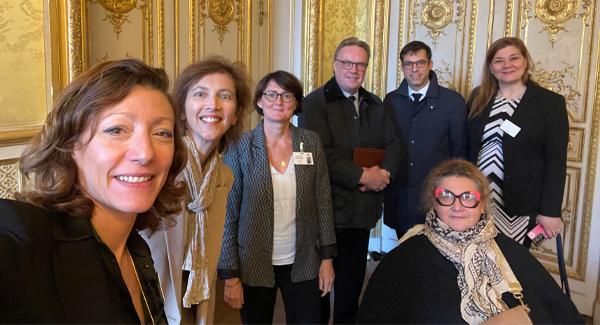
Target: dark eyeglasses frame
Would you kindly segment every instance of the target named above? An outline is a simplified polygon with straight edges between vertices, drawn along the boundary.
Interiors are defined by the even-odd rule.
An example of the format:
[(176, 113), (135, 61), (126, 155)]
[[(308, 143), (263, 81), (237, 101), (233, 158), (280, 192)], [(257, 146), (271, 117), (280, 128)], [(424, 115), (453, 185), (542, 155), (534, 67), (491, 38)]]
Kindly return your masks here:
[(359, 71), (364, 71), (367, 69), (368, 63), (358, 62), (356, 62), (341, 60), (336, 59), (335, 61), (340, 62), (343, 69), (346, 70), (351, 70), (353, 66), (356, 66), (356, 69)]
[(415, 66), (419, 69), (420, 69), (426, 66), (430, 61), (428, 60), (421, 60), (417, 61), (413, 61), (415, 62), (409, 61), (404, 61), (402, 64), (403, 67), (409, 69)]
[[(465, 208), (476, 208), (479, 204), (481, 201), (481, 194), (477, 191), (473, 192), (469, 191), (466, 191), (460, 194), (456, 194), (449, 190), (439, 187), (435, 189), (434, 194), (437, 202), (442, 206), (451, 206), (455, 203), (456, 199), (457, 198), (458, 198), (461, 205)], [(466, 194), (471, 194), (476, 196), (477, 202), (472, 206), (465, 205), (463, 201), (463, 196)], [(449, 204), (444, 204), (440, 201), (440, 197), (443, 192), (446, 192), (451, 194), (453, 198), (451, 203)]]
[[(286, 103), (288, 103), (292, 101), (295, 97), (295, 95), (293, 93), (289, 92), (278, 93), (274, 91), (266, 91), (262, 93), (264, 94), (263, 95), (267, 101), (271, 102), (275, 102), (278, 98), (279, 97), (281, 97), (282, 101)], [(277, 95), (273, 98), (269, 98), (268, 94), (275, 94)], [(286, 101), (286, 95), (289, 95), (288, 99)]]

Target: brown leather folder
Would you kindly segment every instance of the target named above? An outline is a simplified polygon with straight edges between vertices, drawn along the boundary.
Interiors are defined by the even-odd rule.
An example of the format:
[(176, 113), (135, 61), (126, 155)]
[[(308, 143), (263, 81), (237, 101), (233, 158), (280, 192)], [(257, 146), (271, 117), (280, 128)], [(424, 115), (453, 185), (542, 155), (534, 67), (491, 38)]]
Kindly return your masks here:
[(358, 166), (367, 168), (372, 167), (378, 165), (380, 166), (383, 161), (385, 153), (384, 149), (373, 148), (359, 147), (355, 147), (353, 150), (353, 163)]

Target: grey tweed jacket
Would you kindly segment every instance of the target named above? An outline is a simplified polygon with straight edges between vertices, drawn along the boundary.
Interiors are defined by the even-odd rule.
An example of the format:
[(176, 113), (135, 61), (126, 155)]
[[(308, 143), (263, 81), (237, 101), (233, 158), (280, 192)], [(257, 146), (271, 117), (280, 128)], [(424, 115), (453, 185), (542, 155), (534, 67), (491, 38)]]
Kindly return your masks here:
[[(241, 277), (243, 283), (252, 286), (273, 287), (275, 283), (272, 262), (274, 213), (273, 202), (273, 190), (263, 125), (262, 121), (254, 129), (243, 134), (241, 139), (227, 150), (223, 161), (232, 169), (234, 176), (234, 182), (228, 197), (228, 201), (223, 242), (218, 268), (219, 276), (223, 278)], [(304, 152), (312, 152), (314, 165), (294, 165), (296, 177), (296, 252), (291, 274), (292, 281), (297, 282), (315, 279), (318, 275), (321, 259), (332, 258), (335, 254), (335, 238), (329, 177), (323, 149), (317, 133), (290, 125), (293, 150), (298, 153), (302, 142)]]

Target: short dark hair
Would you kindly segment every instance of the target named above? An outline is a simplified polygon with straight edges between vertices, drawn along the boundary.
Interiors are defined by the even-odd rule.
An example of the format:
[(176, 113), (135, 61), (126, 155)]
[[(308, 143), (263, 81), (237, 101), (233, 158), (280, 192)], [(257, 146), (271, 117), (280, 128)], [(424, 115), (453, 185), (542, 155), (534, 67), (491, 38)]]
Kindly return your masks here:
[[(91, 217), (95, 204), (83, 192), (79, 183), (77, 165), (73, 158), (73, 153), (81, 143), (82, 136), (88, 127), (95, 133), (100, 115), (103, 111), (121, 102), (138, 86), (160, 91), (172, 106), (172, 101), (168, 91), (168, 78), (164, 70), (151, 67), (135, 58), (101, 63), (71, 82), (60, 95), (46, 119), (41, 131), (32, 140), (23, 152), (20, 159), (20, 170), (31, 182), (31, 188), (16, 195), (19, 200), (26, 201), (51, 211), (60, 211), (76, 217)], [(186, 189), (176, 178), (187, 162), (187, 153), (181, 138), (181, 131), (175, 122), (174, 137), (174, 156), (165, 182), (150, 210), (140, 214), (136, 220), (136, 228), (141, 229), (148, 228), (155, 229), (161, 218), (167, 218), (181, 210), (181, 198)]]
[(408, 43), (401, 49), (400, 56), (401, 62), (404, 62), (404, 55), (415, 53), (421, 50), (425, 50), (428, 60), (430, 60), (431, 62), (432, 57), (432, 53), (431, 49), (428, 45), (421, 41), (412, 41)]
[(367, 61), (371, 60), (370, 59), (370, 46), (364, 41), (363, 41), (356, 37), (351, 37), (343, 40), (339, 43), (335, 50), (334, 55), (334, 60), (338, 58), (338, 55), (341, 49), (347, 46), (358, 46), (362, 48), (366, 51), (367, 55)]
[(249, 81), (245, 65), (241, 62), (232, 62), (222, 56), (214, 55), (205, 58), (189, 65), (183, 70), (176, 80), (174, 90), (174, 95), (175, 109), (178, 121), (184, 131), (187, 127), (186, 122), (186, 112), (185, 103), (189, 89), (199, 80), (208, 75), (216, 73), (222, 73), (230, 76), (234, 83), (235, 87), (236, 105), (236, 115), (238, 118), (238, 122), (230, 127), (220, 140), (219, 149), (221, 152), (230, 144), (236, 141), (243, 131), (244, 127), (243, 118), (249, 110), (250, 104), (250, 90)]
[(265, 75), (257, 84), (254, 96), (254, 103), (255, 109), (261, 116), (264, 114), (262, 108), (258, 107), (258, 102), (263, 95), (268, 83), (272, 80), (285, 90), (293, 93), (297, 103), (297, 108), (293, 111), (296, 115), (302, 112), (303, 90), (303, 86), (296, 76), (286, 71), (278, 70)]

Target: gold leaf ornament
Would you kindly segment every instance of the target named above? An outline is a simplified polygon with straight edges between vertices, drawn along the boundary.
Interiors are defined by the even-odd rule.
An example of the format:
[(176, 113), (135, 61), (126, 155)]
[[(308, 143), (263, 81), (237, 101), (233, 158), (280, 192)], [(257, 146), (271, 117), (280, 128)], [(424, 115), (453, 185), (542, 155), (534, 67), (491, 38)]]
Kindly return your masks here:
[(546, 25), (543, 30), (547, 31), (549, 35), (549, 41), (553, 44), (555, 43), (558, 37), (557, 35), (560, 31), (565, 30), (564, 24), (570, 19), (576, 17), (576, 12), (579, 5), (579, 0), (537, 0), (534, 8), (536, 17)]
[(137, 0), (98, 0), (101, 5), (109, 12), (104, 19), (109, 21), (113, 25), (113, 29), (118, 39), (121, 32), (123, 26), (125, 22), (128, 22), (128, 18), (127, 14), (132, 10), (136, 8), (137, 4)]
[(222, 43), (224, 38), (224, 34), (228, 32), (228, 25), (234, 20), (235, 14), (235, 2), (232, 0), (207, 0), (208, 8), (208, 16), (215, 24), (214, 30), (218, 33), (220, 42)]
[(442, 34), (444, 34), (443, 29), (451, 23), (454, 9), (453, 3), (449, 0), (428, 0), (423, 4), (423, 8), (421, 14), (421, 18), (423, 23), (429, 30), (428, 34), (430, 35), (434, 44), (437, 43), (437, 38)]

